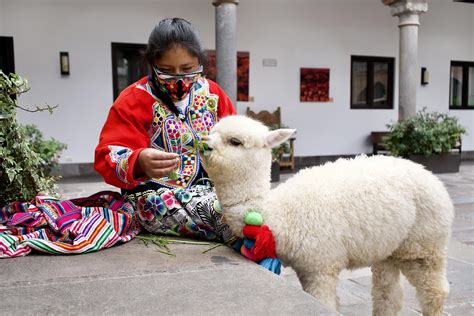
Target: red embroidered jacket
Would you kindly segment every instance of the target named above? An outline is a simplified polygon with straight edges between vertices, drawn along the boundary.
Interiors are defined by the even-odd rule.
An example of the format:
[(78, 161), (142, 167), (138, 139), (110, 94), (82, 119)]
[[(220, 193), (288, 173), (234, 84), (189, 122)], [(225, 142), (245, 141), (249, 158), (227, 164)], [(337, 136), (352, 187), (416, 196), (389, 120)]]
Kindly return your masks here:
[[(190, 96), (190, 102), (187, 108), (185, 115), (178, 117), (171, 111), (157, 98), (153, 94), (146, 76), (123, 90), (110, 109), (109, 114), (100, 135), (100, 139), (95, 151), (94, 167), (104, 178), (105, 182), (123, 189), (132, 189), (141, 184), (152, 182), (156, 185), (172, 188), (179, 187), (187, 188), (196, 180), (202, 167), (199, 155), (196, 149), (200, 136), (207, 134), (218, 119), (230, 115), (237, 114), (230, 100), (223, 90), (213, 81), (202, 78), (195, 83)], [(181, 160), (177, 179), (173, 180), (167, 178), (155, 179), (135, 179), (132, 174), (139, 154), (142, 150), (149, 147), (180, 154)]]

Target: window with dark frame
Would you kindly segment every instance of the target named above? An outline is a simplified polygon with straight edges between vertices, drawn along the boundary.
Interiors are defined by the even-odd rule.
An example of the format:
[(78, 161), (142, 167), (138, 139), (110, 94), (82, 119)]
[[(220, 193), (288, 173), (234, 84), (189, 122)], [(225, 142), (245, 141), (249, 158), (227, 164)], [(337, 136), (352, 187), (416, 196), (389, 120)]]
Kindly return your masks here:
[(361, 56), (351, 56), (351, 109), (393, 109), (394, 65), (395, 58), (387, 57)]
[(13, 37), (0, 36), (0, 68), (4, 73), (4, 74), (8, 75), (15, 72), (14, 51), (14, 44)]
[(116, 43), (112, 43), (112, 67), (113, 89), (114, 101), (123, 89), (135, 82), (144, 76), (146, 76), (148, 71), (146, 63), (144, 59), (144, 53), (146, 49), (146, 44)]
[(451, 61), (450, 72), (449, 104), (449, 108), (453, 110), (456, 109), (467, 109), (474, 110), (474, 62), (456, 61)]

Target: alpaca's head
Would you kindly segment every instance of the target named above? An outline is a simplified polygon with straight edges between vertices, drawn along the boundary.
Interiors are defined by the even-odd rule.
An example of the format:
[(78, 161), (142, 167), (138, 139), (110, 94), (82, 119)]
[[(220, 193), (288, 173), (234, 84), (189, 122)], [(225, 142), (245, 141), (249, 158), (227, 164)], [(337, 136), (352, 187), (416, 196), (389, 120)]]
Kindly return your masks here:
[(202, 141), (208, 146), (208, 150), (203, 154), (205, 168), (212, 180), (231, 181), (237, 181), (247, 179), (251, 177), (264, 177), (269, 180), (270, 175), (271, 155), (271, 148), (279, 145), (290, 138), (295, 131), (292, 129), (282, 129), (271, 131), (264, 125), (257, 121), (244, 116), (228, 116), (219, 121), (212, 129), (208, 136), (203, 137)]

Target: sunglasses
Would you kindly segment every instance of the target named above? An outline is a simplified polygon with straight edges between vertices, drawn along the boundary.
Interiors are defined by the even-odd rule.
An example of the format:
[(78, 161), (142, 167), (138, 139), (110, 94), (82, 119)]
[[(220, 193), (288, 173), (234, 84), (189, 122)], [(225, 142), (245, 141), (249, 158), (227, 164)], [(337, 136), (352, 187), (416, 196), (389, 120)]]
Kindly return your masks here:
[(174, 74), (170, 74), (162, 72), (154, 65), (153, 64), (153, 69), (157, 77), (158, 77), (163, 80), (171, 79), (176, 78), (192, 78), (196, 76), (197, 75), (202, 74), (203, 70), (203, 66), (201, 64), (199, 67), (196, 71), (188, 73)]

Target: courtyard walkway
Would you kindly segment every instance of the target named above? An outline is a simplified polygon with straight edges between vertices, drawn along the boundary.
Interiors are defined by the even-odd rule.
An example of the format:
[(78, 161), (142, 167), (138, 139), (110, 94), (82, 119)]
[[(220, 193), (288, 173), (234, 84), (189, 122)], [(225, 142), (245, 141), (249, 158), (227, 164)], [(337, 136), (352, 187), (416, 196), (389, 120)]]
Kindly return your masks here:
[[(163, 254), (135, 239), (128, 243), (96, 253), (76, 256), (51, 256), (36, 254), (21, 258), (0, 260), (0, 272), (2, 283), (0, 290), (1, 304), (0, 315), (21, 314), (191, 314), (217, 315), (226, 314), (293, 314), (330, 315), (334, 314), (302, 291), (294, 272), (289, 268), (285, 268), (279, 277), (248, 261), (229, 248), (221, 247), (202, 254), (209, 246), (184, 245), (180, 244), (172, 245), (173, 257)], [(455, 204), (456, 216), (449, 251), (448, 270), (451, 292), (446, 307), (446, 315), (474, 315), (474, 162), (463, 162), (460, 173), (438, 175), (447, 187)], [(371, 315), (370, 291), (371, 273), (369, 268), (352, 271), (343, 271), (338, 289), (342, 313), (346, 315)], [(101, 190), (117, 190), (95, 177), (62, 179), (60, 189), (63, 199), (87, 196)], [(421, 315), (413, 288), (403, 279), (405, 291), (403, 315)], [(283, 182), (291, 175), (285, 174), (281, 177)]]

